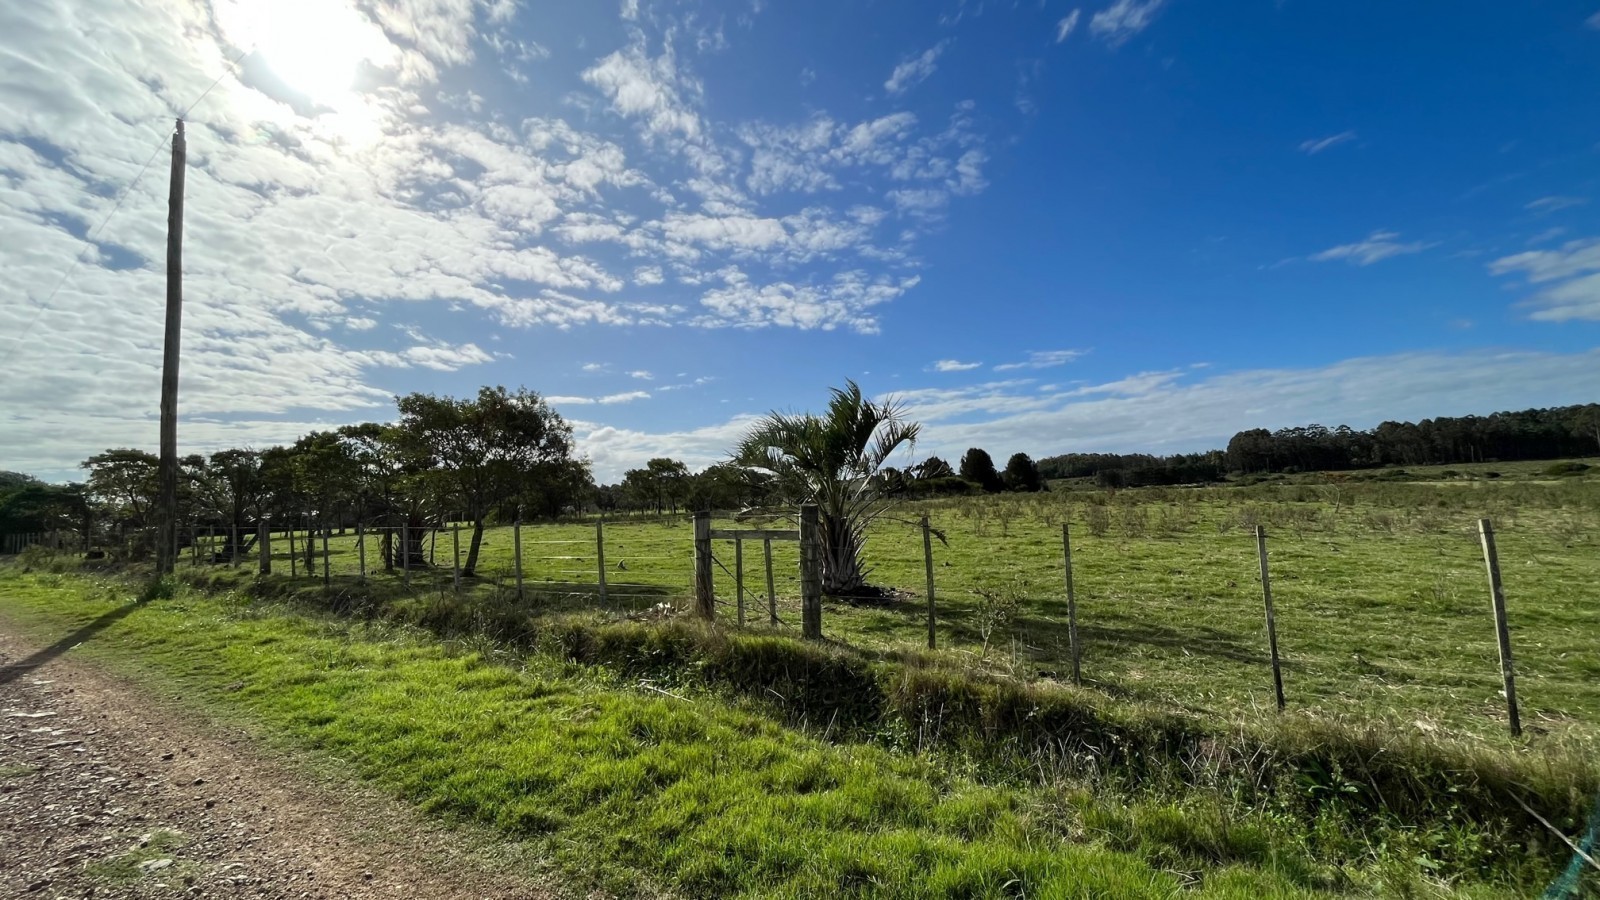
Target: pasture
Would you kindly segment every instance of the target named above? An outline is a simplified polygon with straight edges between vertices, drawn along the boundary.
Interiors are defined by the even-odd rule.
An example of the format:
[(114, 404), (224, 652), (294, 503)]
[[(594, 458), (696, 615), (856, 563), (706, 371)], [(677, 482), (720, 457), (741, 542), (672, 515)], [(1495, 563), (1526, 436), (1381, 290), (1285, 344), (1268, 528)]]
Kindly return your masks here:
[[(1273, 700), (1253, 526), (1265, 526), (1289, 707), (1414, 731), (1505, 741), (1506, 719), (1477, 518), (1492, 518), (1498, 537), (1524, 725), (1533, 738), (1598, 742), (1600, 729), (1600, 478), (1540, 478), (1541, 466), (1526, 464), (1486, 479), (1485, 466), (1414, 472), (1415, 481), (1388, 476), (1279, 480), (1247, 486), (1100, 491), (1071, 488), (1042, 494), (964, 497), (903, 504), (873, 526), (866, 552), (874, 583), (894, 589), (894, 599), (870, 604), (828, 600), (822, 625), (827, 638), (871, 651), (911, 652), (927, 643), (924, 555), (918, 517), (926, 514), (944, 539), (933, 545), (938, 644), (942, 655), (958, 664), (1033, 680), (1066, 680), (1070, 675), (1061, 526), (1070, 526), (1085, 683), (1110, 695), (1211, 717), (1246, 718), (1272, 712)], [(687, 611), (692, 588), (692, 529), (686, 515), (605, 521), (606, 601), (601, 603), (594, 520), (522, 526), (523, 602), (530, 613), (637, 616), (665, 602)], [(776, 624), (770, 624), (762, 542), (742, 545), (747, 629), (798, 633), (798, 551), (793, 543), (772, 543)], [(450, 530), (429, 536), (433, 569), (383, 573), (373, 534), (366, 540), (369, 581), (383, 591), (453, 594)], [(464, 580), (460, 595), (466, 605), (515, 595), (513, 528), (488, 529), (476, 578)], [(718, 618), (731, 625), (738, 617), (734, 542), (715, 542)], [(330, 537), (328, 564), (335, 593), (355, 580), (360, 559), (352, 532)], [(288, 546), (281, 532), (274, 542), (274, 579), (288, 578)], [(718, 515), (716, 528), (784, 527)], [(321, 585), (321, 541), (315, 579), (298, 577), (308, 587)], [(253, 557), (241, 565), (240, 578), (255, 570)], [(462, 558), (470, 531), (461, 529)]]

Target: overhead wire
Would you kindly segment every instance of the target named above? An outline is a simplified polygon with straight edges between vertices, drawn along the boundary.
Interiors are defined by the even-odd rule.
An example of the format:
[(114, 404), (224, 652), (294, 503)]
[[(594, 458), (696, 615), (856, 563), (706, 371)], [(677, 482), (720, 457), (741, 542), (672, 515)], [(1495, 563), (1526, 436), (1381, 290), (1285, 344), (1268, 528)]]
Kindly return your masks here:
[[(170, 145), (172, 136), (169, 132), (157, 145), (131, 181), (119, 193), (112, 207), (96, 226), (85, 234), (84, 240), (87, 245), (76, 254), (72, 263), (38, 307), (34, 316), (13, 339), (13, 344), (0, 363), (0, 367), (8, 366), (24, 344), (27, 338), (51, 307), (60, 291), (82, 265), (89, 250), (95, 245), (95, 239), (122, 207), (128, 197), (161, 152)], [(177, 118), (187, 121), (192, 112), (238, 64), (249, 51), (243, 49), (218, 77)]]

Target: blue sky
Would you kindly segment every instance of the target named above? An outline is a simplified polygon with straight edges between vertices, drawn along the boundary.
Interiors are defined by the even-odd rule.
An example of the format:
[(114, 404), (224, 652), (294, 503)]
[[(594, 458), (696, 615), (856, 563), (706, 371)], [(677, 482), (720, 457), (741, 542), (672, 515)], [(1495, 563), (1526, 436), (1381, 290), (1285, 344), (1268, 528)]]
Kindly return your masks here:
[(1376, 422), (1600, 400), (1600, 66), (1600, 2), (1406, 4), (1165, 0), (1073, 2), (649, 2), (537, 5), (508, 0), (425, 0), (400, 6), (332, 0), (187, 0), (150, 12), (116, 0), (21, 0), (0, 11), (0, 345), (12, 383), (0, 405), (0, 466), (67, 478), (82, 457), (111, 445), (154, 446), (161, 331), (165, 156), (106, 221), (117, 196), (191, 103), (182, 441), (186, 452), (285, 441), (308, 429), (392, 415), (391, 396), (414, 390), (466, 394), (485, 382), (527, 386), (553, 398), (604, 481), (654, 455), (714, 462), (755, 414), (819, 406), (845, 377), (902, 400), (927, 429), (917, 453), (1181, 450), (1219, 446), (1242, 427)]

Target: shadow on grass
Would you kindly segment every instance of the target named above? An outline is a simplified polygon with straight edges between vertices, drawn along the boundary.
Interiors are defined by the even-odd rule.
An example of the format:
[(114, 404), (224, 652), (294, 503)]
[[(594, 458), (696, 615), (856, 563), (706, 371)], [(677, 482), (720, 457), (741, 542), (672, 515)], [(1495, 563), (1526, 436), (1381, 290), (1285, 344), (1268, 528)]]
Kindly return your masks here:
[(481, 616), (537, 618), (584, 612), (623, 616), (644, 613), (660, 602), (681, 599), (681, 593), (662, 586), (627, 583), (610, 584), (603, 600), (597, 583), (526, 579), (519, 595), (515, 581), (498, 573), (462, 576), (458, 590), (450, 570), (422, 569), (411, 571), (409, 581), (401, 571), (372, 573), (365, 577), (352, 574), (335, 574), (325, 583), (322, 577), (240, 576), (230, 574), (201, 580), (202, 585), (236, 587), (262, 599), (280, 599), (334, 614), (378, 618), (396, 618), (430, 628), (439, 623), (452, 633), (481, 620)]
[(102, 631), (139, 608), (141, 604), (129, 603), (107, 612), (48, 646), (13, 664), (0, 666), (0, 685), (7, 684), (61, 656), (75, 647), (89, 640)]

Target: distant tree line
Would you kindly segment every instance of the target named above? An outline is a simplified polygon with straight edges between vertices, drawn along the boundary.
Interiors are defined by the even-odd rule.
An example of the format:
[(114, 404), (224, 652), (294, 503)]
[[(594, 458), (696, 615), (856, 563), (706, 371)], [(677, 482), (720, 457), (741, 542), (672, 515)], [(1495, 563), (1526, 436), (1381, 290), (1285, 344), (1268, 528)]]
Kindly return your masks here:
[(696, 474), (685, 462), (665, 457), (649, 459), (644, 467), (627, 470), (619, 483), (595, 488), (595, 508), (607, 512), (636, 512), (675, 515), (683, 511), (706, 509), (731, 510), (767, 505), (777, 498), (771, 485), (731, 463), (712, 464)]
[(1052, 479), (1093, 478), (1099, 485), (1110, 488), (1189, 484), (1219, 481), (1225, 477), (1226, 469), (1223, 451), (1215, 450), (1201, 453), (1164, 456), (1145, 454), (1077, 453), (1049, 457), (1039, 460), (1039, 467), (1045, 478)]
[[(474, 568), (485, 523), (585, 511), (673, 513), (695, 509), (741, 509), (784, 501), (784, 490), (732, 461), (692, 472), (684, 462), (660, 456), (626, 473), (618, 485), (595, 485), (587, 461), (575, 456), (570, 427), (537, 393), (486, 387), (466, 400), (417, 393), (397, 398), (398, 421), (352, 425), (309, 433), (292, 444), (261, 449), (232, 448), (180, 460), (180, 516), (185, 525), (212, 528), (248, 549), (263, 517), (280, 528), (312, 521), (344, 529), (357, 521), (388, 527), (381, 552), (385, 564), (399, 564), (393, 535), (402, 525), (423, 530), (445, 521), (467, 521), (473, 526), (466, 569)], [(1230, 475), (1565, 458), (1600, 453), (1600, 403), (1574, 406), (1381, 424), (1367, 431), (1314, 425), (1241, 431), (1221, 450), (1179, 455), (1068, 453), (1035, 461), (1025, 453), (1013, 453), (1001, 470), (983, 448), (970, 448), (955, 466), (935, 455), (902, 470), (885, 466), (872, 473), (874, 491), (908, 497), (1044, 490), (1049, 479), (1090, 479), (1110, 488), (1212, 482)], [(0, 472), (0, 531), (4, 533), (70, 531), (85, 537), (112, 532), (148, 541), (157, 488), (157, 457), (141, 449), (113, 448), (83, 461), (84, 482), (52, 485), (22, 473)]]
[(1582, 405), (1496, 413), (1486, 416), (1440, 417), (1415, 423), (1387, 421), (1368, 431), (1311, 425), (1273, 430), (1257, 429), (1239, 432), (1230, 441), (1225, 452), (1227, 470), (1241, 474), (1326, 470), (1348, 470), (1390, 465), (1442, 465), (1483, 462), (1556, 459), (1600, 453), (1600, 404)]

